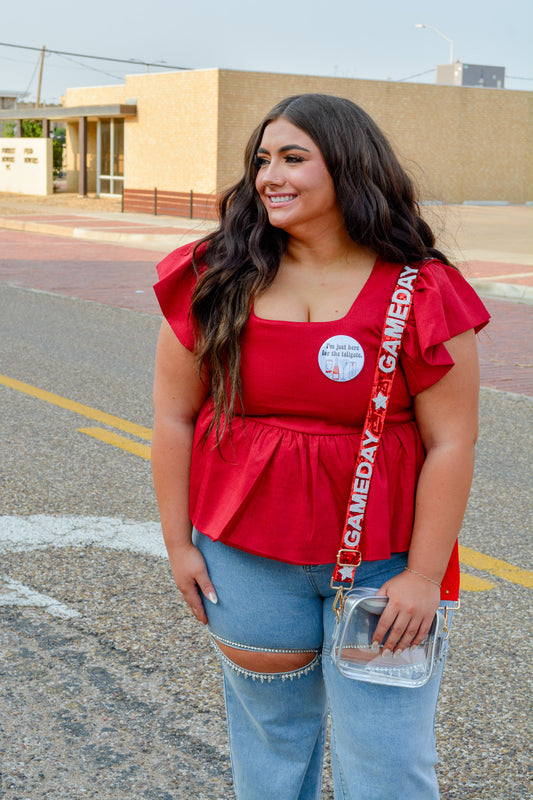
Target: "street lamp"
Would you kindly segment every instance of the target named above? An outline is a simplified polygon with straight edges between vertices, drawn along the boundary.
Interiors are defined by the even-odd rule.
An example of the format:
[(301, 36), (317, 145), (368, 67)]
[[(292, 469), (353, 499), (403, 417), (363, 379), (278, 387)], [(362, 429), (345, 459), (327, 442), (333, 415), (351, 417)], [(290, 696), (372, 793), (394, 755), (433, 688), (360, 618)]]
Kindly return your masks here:
[(425, 28), (433, 30), (437, 34), (446, 40), (450, 43), (450, 64), (453, 64), (454, 48), (454, 44), (453, 39), (449, 38), (436, 28), (434, 26), (419, 23), (414, 25), (417, 28)]

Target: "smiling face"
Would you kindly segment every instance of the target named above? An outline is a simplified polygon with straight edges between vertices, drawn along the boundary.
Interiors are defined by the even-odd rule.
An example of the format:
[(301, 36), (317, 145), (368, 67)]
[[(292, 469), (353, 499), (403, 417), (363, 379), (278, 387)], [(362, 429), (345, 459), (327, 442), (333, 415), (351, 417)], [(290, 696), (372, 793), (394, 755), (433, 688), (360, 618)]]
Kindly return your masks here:
[(255, 186), (266, 209), (271, 225), (285, 230), (289, 235), (302, 236), (319, 235), (324, 230), (344, 224), (332, 179), (328, 171), (321, 152), (314, 142), (306, 133), (281, 116), (266, 126), (256, 155), (258, 166)]

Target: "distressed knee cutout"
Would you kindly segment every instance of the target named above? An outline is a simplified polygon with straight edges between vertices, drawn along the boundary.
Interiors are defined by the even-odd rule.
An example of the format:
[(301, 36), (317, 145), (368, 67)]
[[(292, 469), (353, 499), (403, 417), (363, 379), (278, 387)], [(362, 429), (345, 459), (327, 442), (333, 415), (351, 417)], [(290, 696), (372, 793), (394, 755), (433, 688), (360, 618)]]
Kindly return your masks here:
[(296, 671), (308, 666), (317, 653), (297, 652), (264, 652), (233, 648), (215, 640), (217, 645), (227, 658), (238, 666), (250, 671), (266, 673), (278, 673)]
[(260, 648), (248, 648), (236, 643), (229, 644), (213, 636), (213, 641), (221, 656), (223, 661), (236, 671), (247, 676), (271, 680), (273, 676), (298, 677), (307, 673), (321, 660), (317, 650), (286, 651), (280, 650), (264, 650)]

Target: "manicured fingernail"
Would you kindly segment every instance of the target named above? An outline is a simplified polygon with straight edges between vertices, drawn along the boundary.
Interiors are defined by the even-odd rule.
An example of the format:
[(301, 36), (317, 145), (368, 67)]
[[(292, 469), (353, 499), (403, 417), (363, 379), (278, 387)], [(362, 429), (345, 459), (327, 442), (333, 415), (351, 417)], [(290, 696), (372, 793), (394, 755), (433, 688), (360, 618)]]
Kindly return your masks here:
[(382, 655), (383, 658), (388, 658), (391, 656), (392, 652), (390, 649), (387, 648), (383, 650)]
[(213, 590), (206, 595), (211, 603), (216, 604), (218, 603), (218, 599), (216, 594)]
[(375, 652), (379, 651), (379, 646), (380, 648), (379, 642), (375, 641), (373, 641), (371, 646), (371, 650)]
[(402, 656), (404, 650), (398, 649), (394, 652), (393, 656), (394, 658), (398, 658)]

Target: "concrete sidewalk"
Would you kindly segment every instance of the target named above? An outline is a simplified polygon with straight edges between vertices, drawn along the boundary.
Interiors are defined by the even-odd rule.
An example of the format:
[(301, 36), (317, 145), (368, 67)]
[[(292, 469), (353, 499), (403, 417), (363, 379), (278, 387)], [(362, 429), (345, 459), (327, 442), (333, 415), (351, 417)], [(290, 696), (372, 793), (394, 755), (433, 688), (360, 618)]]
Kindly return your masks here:
[[(465, 276), (482, 296), (533, 302), (533, 206), (500, 206), (484, 205), (438, 206), (424, 206), (424, 214), (439, 236), (439, 243), (459, 266)], [(61, 194), (38, 198), (1, 193), (0, 198), (0, 228), (113, 244), (166, 253), (185, 243), (197, 240), (216, 225), (213, 221), (120, 212), (120, 200), (115, 198), (80, 198), (75, 195)]]

